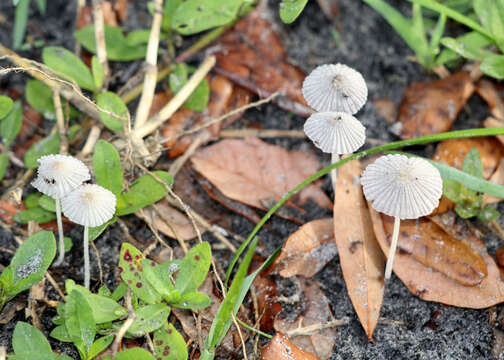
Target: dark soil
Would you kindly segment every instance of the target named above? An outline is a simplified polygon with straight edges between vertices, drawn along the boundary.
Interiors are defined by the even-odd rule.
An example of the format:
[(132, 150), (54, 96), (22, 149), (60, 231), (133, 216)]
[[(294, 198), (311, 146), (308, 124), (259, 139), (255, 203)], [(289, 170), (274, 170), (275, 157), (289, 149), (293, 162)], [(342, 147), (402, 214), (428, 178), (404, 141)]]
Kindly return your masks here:
[[(334, 258), (315, 278), (320, 281), (329, 300), (335, 318), (351, 317), (351, 324), (338, 328), (337, 340), (331, 359), (494, 359), (492, 349), (494, 345), (493, 326), (489, 320), (489, 310), (469, 310), (422, 301), (410, 293), (400, 280), (393, 276), (387, 287), (381, 315), (384, 320), (379, 323), (374, 335), (375, 343), (370, 343), (361, 327), (346, 291), (338, 259)], [(367, 128), (368, 137), (389, 141), (394, 139), (385, 121), (376, 114), (372, 99), (387, 97), (399, 103), (405, 87), (413, 81), (427, 80), (431, 78), (419, 65), (408, 60), (412, 52), (379, 14), (358, 0), (338, 0), (341, 15), (334, 21), (327, 20), (315, 1), (310, 1), (303, 14), (293, 25), (287, 26), (280, 23), (277, 12), (278, 1), (270, 5), (270, 15), (293, 62), (308, 72), (319, 64), (340, 62), (346, 63), (362, 72), (369, 88), (369, 101), (357, 116)], [(72, 49), (74, 45), (72, 36), (75, 20), (75, 1), (53, 0), (48, 3), (48, 13), (42, 17), (33, 5), (30, 14), (28, 32), (33, 37), (44, 40), (47, 45), (58, 45)], [(270, 104), (247, 112), (233, 127), (240, 128), (252, 123), (259, 123), (265, 129), (301, 129), (305, 119), (285, 112), (274, 105)], [(120, 245), (124, 238), (123, 233), (116, 224), (95, 242), (101, 255), (105, 284), (112, 288), (116, 286), (118, 275), (116, 268)], [(61, 285), (67, 277), (82, 283), (82, 269), (81, 227), (76, 227), (69, 234), (74, 240), (74, 247), (67, 256), (63, 267), (51, 270)], [(274, 217), (260, 233), (265, 255), (269, 254), (285, 240), (299, 225)], [(454, 128), (480, 127), (487, 110), (483, 102), (475, 95), (469, 102), (470, 113), (463, 112), (456, 121)], [(146, 14), (146, 1), (132, 1), (127, 28), (146, 28), (151, 20)], [(1, 1), (0, 13), (6, 20), (0, 23), (0, 43), (11, 44), (13, 13), (11, 1)], [(153, 236), (143, 222), (131, 217), (125, 217), (131, 235), (138, 241), (147, 245), (153, 241)], [(322, 156), (307, 140), (274, 139), (267, 141), (291, 149), (303, 149), (319, 156), (324, 164), (328, 164), (330, 158)], [(244, 237), (253, 229), (252, 223), (218, 205), (213, 206), (225, 216), (232, 218), (232, 231)], [(15, 322), (24, 320), (24, 312), (18, 312), (9, 324), (0, 325), (0, 345), (7, 345), (11, 352), (10, 341)], [(15, 88), (22, 89), (28, 76), (16, 74), (0, 78), (0, 89)], [(14, 249), (12, 235), (0, 227), (0, 247)], [(52, 328), (50, 318), (56, 314), (50, 309), (40, 314), (47, 336)], [(140, 65), (139, 61), (132, 65), (114, 64), (114, 70), (124, 74), (133, 73)], [(488, 245), (492, 254), (500, 245), (498, 238), (489, 232), (483, 239)], [(77, 354), (72, 346), (51, 341), (54, 348), (76, 358)], [(307, 208), (310, 219), (332, 215), (312, 205)], [(229, 252), (217, 251), (215, 256), (225, 269), (230, 258)], [(408, 13), (409, 3), (397, 0), (388, 2)], [(41, 48), (22, 54), (39, 61)], [(10, 255), (0, 252), (0, 261), (4, 266), (8, 263)], [(325, 180), (324, 188), (332, 198), (329, 180)], [(96, 285), (98, 270), (95, 265), (91, 270)], [(343, 30), (336, 42), (332, 34), (339, 29)], [(124, 75), (113, 84), (119, 87), (124, 80)], [(213, 236), (205, 235), (205, 239), (214, 242)], [(176, 246), (176, 242), (166, 239), (170, 245)], [(92, 250), (92, 264), (96, 263)], [(50, 291), (53, 299), (58, 296)]]

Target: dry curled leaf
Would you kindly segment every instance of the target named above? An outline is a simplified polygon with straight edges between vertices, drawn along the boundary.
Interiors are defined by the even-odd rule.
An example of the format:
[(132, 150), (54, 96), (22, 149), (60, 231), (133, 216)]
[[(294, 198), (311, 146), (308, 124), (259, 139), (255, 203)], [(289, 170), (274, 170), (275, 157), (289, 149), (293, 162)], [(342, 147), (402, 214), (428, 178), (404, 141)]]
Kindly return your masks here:
[(476, 89), (477, 93), (485, 100), (490, 108), (490, 113), (498, 119), (504, 119), (504, 106), (503, 101), (499, 93), (492, 82), (488, 80), (484, 79), (478, 82)]
[[(300, 314), (298, 318), (291, 321), (284, 319), (277, 318), (274, 324), (275, 330), (282, 333), (287, 334), (302, 327), (325, 324), (334, 319), (330, 309), (328, 300), (317, 282), (304, 279), (300, 279), (300, 283), (303, 290), (305, 303), (305, 310)], [(336, 337), (336, 330), (333, 326), (317, 331), (308, 333), (307, 335), (299, 335), (290, 337), (291, 342), (301, 349), (317, 355), (318, 360), (326, 360), (331, 356)]]
[(474, 91), (474, 86), (468, 73), (462, 72), (458, 72), (446, 78), (430, 82), (418, 82), (414, 83), (406, 89), (399, 111), (398, 121), (401, 123), (399, 134), (401, 138), (406, 139), (440, 133), (449, 130), (458, 114)]
[(337, 253), (337, 249), (334, 240), (333, 222), (331, 218), (323, 218), (307, 223), (294, 233), (290, 235), (283, 245), (281, 253), (275, 261), (275, 270), (283, 277), (289, 277), (299, 275), (309, 278), (319, 272)]
[[(205, 177), (227, 197), (264, 210), (269, 209), (289, 191), (307, 177), (313, 174), (319, 167), (318, 161), (302, 152), (290, 152), (279, 146), (270, 145), (256, 138), (242, 139), (227, 139), (205, 148), (191, 157), (193, 167)], [(327, 207), (331, 203), (321, 189), (312, 186), (306, 187), (310, 193), (310, 198), (315, 201), (321, 206)], [(302, 211), (292, 202), (288, 202), (278, 214), (289, 219), (297, 219)], [(306, 201), (302, 190), (296, 200), (300, 204)]]
[[(462, 231), (455, 227), (455, 214), (450, 212), (445, 214), (431, 217), (436, 221), (436, 225), (442, 225), (442, 231), (452, 228), (449, 235), (456, 241), (462, 242), (467, 245), (475, 252), (481, 256), (486, 266), (487, 275), (477, 286), (467, 286), (440, 272), (421, 263), (411, 255), (410, 251), (401, 247), (402, 239), (399, 237), (399, 247), (394, 259), (394, 272), (413, 294), (427, 301), (433, 301), (454, 306), (479, 309), (489, 307), (504, 301), (504, 283), (501, 279), (499, 271), (494, 261), (488, 254), (485, 246), (472, 231)], [(386, 232), (382, 215), (370, 208), (374, 232), (384, 252), (387, 254), (391, 235), (391, 227)], [(401, 221), (401, 233), (404, 225), (408, 225), (406, 221)], [(459, 237), (454, 237), (458, 232), (464, 235)], [(454, 258), (459, 256), (454, 254)], [(429, 221), (425, 219), (421, 221)]]
[(335, 194), (334, 211), (334, 231), (343, 275), (350, 298), (362, 325), (369, 339), (372, 339), (372, 335), (377, 324), (381, 307), (383, 301), (384, 285), (383, 275), (384, 271), (385, 258), (374, 235), (367, 205), (364, 199), (359, 179), (361, 168), (359, 161), (351, 161), (338, 170), (338, 179), (335, 189)]
[(261, 351), (261, 358), (264, 360), (317, 360), (317, 357), (311, 353), (302, 350), (297, 347), (287, 338), (281, 333), (276, 333), (275, 335), (269, 342)]
[(242, 86), (257, 94), (261, 97), (266, 97), (280, 90), (284, 96), (278, 97), (274, 100), (280, 106), (297, 114), (305, 116), (310, 114), (311, 110), (307, 107), (301, 92), (301, 86), (305, 76), (304, 72), (287, 61), (287, 54), (278, 36), (274, 31), (270, 23), (261, 15), (261, 11), (257, 10), (238, 22), (232, 29), (222, 36), (219, 42), (215, 47), (217, 60), (216, 71)]

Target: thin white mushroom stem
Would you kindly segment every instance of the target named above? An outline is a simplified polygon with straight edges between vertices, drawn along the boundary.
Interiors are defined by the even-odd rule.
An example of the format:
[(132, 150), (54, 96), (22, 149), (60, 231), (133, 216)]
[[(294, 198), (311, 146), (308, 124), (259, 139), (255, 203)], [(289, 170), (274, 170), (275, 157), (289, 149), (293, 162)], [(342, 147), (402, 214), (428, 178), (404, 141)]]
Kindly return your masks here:
[(387, 281), (390, 277), (392, 272), (393, 262), (397, 246), (399, 233), (400, 223), (400, 218), (396, 216), (395, 218), (394, 216), (394, 225), (392, 239), (389, 250), (388, 258), (387, 260), (385, 274), (385, 280)]
[(57, 223), (59, 240), (59, 255), (57, 260), (54, 264), (54, 266), (58, 266), (61, 265), (64, 260), (64, 256), (65, 252), (64, 247), (64, 236), (62, 223), (61, 206), (61, 201), (60, 199), (56, 199), (55, 198)]
[(89, 248), (89, 227), (85, 225), (84, 230), (83, 246), (84, 250), (84, 285), (88, 290), (90, 286), (90, 269)]
[[(330, 175), (332, 182), (334, 192), (335, 191), (337, 179), (337, 168), (335, 168), (331, 170)], [(339, 161), (340, 159), (340, 155), (336, 153), (332, 153), (331, 158), (331, 163), (333, 164)]]

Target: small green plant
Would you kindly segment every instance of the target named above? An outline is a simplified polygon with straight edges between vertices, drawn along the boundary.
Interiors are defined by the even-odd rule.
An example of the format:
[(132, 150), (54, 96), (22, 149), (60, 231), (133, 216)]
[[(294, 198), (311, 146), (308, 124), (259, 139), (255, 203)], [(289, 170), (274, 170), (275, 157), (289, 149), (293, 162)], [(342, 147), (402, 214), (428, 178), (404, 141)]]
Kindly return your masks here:
[[(484, 221), (492, 221), (499, 217), (499, 213), (496, 209), (489, 205), (483, 206), (483, 193), (474, 190), (469, 188), (462, 183), (449, 179), (445, 179), (443, 183), (443, 194), (448, 198), (457, 204), (455, 208), (455, 211), (460, 217), (465, 219), (473, 217), (477, 217)], [(483, 167), (479, 153), (476, 148), (472, 148), (467, 154), (463, 162), (462, 171), (475, 177), (479, 178), (483, 178)]]
[[(11, 141), (16, 137), (21, 125), (21, 113), (20, 115), (21, 108), (19, 103), (17, 101), (15, 107), (13, 101), (9, 97), (0, 95), (0, 134), (2, 137), (2, 141), (5, 147), (9, 148)], [(0, 180), (4, 177), (6, 172), (9, 161), (9, 158), (5, 150), (0, 155)]]
[[(31, 0), (12, 0), (13, 4), (16, 8), (13, 35), (13, 48), (16, 49), (21, 48), (24, 39), (29, 11), (29, 7)], [(35, 0), (37, 6), (40, 13), (44, 15), (46, 10), (46, 0)]]
[(0, 311), (5, 303), (13, 298), (18, 294), (28, 289), (42, 280), (46, 272), (54, 258), (56, 253), (56, 244), (54, 236), (51, 232), (43, 231), (31, 236), (20, 245), (9, 265), (3, 271), (0, 275)]

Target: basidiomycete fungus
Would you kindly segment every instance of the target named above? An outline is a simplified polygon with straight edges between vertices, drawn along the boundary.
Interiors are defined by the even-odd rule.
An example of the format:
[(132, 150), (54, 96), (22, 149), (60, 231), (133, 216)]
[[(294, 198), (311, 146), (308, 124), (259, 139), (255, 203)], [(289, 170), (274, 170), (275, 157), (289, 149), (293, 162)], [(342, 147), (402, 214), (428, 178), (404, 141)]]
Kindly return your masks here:
[[(331, 153), (333, 163), (339, 160), (339, 155), (352, 153), (361, 147), (365, 142), (365, 127), (353, 116), (347, 113), (341, 112), (322, 112), (315, 113), (308, 118), (304, 125), (304, 130), (306, 134), (314, 143), (319, 149), (326, 153)], [(337, 173), (335, 168), (331, 173), (333, 186), (335, 186)]]
[(62, 199), (62, 207), (64, 215), (73, 222), (84, 226), (84, 237), (83, 241), (84, 253), (84, 286), (89, 289), (90, 281), (89, 248), (89, 227), (96, 227), (104, 224), (113, 217), (116, 207), (116, 198), (114, 194), (108, 190), (96, 184), (83, 184), (68, 195)]
[(438, 170), (426, 160), (420, 158), (401, 155), (387, 155), (379, 158), (373, 163), (367, 166), (361, 177), (361, 182), (366, 199), (372, 202), (372, 207), (376, 210), (394, 218), (394, 228), (385, 271), (385, 280), (389, 279), (391, 275), (393, 262), (397, 244), (401, 219), (415, 219), (428, 215), (438, 206), (442, 191), (442, 179)]
[(319, 66), (312, 71), (305, 79), (302, 86), (302, 92), (307, 104), (315, 110), (321, 112), (325, 112), (329, 111), (336, 112), (343, 112), (351, 114), (357, 113), (367, 100), (368, 90), (364, 79), (359, 72), (343, 64), (327, 64)]
[(63, 262), (64, 256), (64, 238), (61, 215), (61, 199), (83, 183), (91, 178), (89, 170), (83, 162), (71, 156), (63, 155), (47, 155), (38, 159), (39, 166), (37, 172), (37, 177), (31, 184), (39, 191), (55, 199), (57, 221), (59, 236), (59, 255), (57, 260), (54, 265), (59, 265)]

